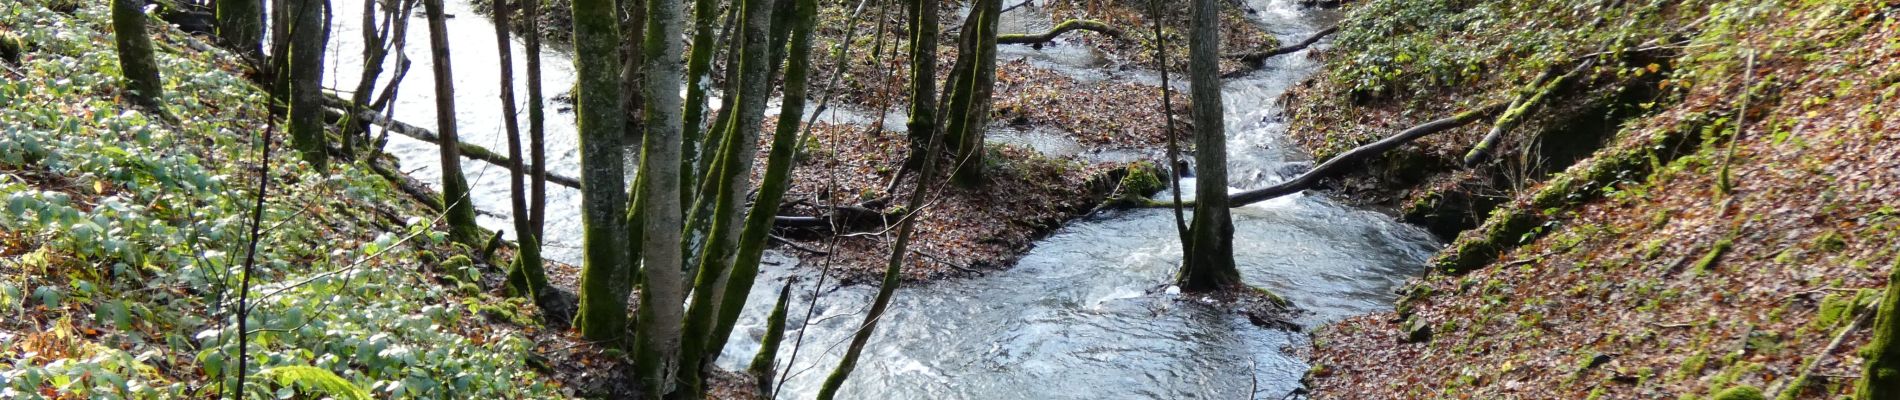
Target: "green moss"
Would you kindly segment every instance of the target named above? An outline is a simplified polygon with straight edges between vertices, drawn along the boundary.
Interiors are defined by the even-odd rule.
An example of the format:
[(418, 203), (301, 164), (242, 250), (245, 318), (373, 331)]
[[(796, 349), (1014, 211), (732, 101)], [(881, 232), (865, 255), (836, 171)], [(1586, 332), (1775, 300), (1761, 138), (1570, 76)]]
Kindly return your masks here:
[(1765, 399), (1764, 395), (1760, 389), (1749, 385), (1743, 385), (1728, 388), (1709, 397), (1709, 400), (1761, 400)]
[(1684, 359), (1677, 372), (1676, 379), (1688, 379), (1700, 375), (1701, 370), (1707, 365), (1708, 357), (1708, 352), (1705, 350), (1698, 350), (1697, 352)]
[(1123, 192), (1130, 196), (1139, 196), (1144, 198), (1168, 188), (1168, 184), (1160, 177), (1161, 173), (1159, 168), (1149, 161), (1132, 162), (1125, 167), (1127, 172), (1123, 177), (1120, 183)]
[(1696, 274), (1701, 274), (1707, 272), (1710, 268), (1714, 267), (1719, 258), (1729, 250), (1732, 246), (1732, 241), (1728, 239), (1722, 239), (1715, 242), (1707, 253), (1695, 263), (1692, 269)]

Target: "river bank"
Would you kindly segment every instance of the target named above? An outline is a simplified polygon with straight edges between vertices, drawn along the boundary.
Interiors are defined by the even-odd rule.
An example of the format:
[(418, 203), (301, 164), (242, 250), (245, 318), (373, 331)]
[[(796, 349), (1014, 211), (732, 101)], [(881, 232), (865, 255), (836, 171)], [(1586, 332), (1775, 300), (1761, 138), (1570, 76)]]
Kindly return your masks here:
[(1574, 8), (1571, 2), (1471, 2), (1456, 6), (1397, 1), (1372, 1), (1351, 5), (1334, 46), (1323, 54), (1329, 72), (1293, 93), (1292, 133), (1318, 159), (1411, 125), (1492, 103), (1519, 107), (1549, 97), (1469, 167), (1469, 151), (1498, 126), (1492, 119), (1423, 139), (1340, 181), (1341, 190), (1360, 203), (1392, 205), (1405, 219), (1457, 240), (1432, 260), (1433, 271), (1404, 287), (1398, 311), (1351, 318), (1317, 332), (1309, 382), (1318, 398), (1691, 398), (1754, 390), (1774, 398), (1831, 398), (1850, 394), (1863, 362), (1855, 351), (1870, 338), (1869, 307), (1900, 260), (1900, 174), (1900, 114), (1891, 113), (1900, 84), (1894, 42), (1900, 35), (1894, 7), (1863, 1), (1783, 2), (1693, 1), (1666, 5), (1613, 2), (1599, 8)]

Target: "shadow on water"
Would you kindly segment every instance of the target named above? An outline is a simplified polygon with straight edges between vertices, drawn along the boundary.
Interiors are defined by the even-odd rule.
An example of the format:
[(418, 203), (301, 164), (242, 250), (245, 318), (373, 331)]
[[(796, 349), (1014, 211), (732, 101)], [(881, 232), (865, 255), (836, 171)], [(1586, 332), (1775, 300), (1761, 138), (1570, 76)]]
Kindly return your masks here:
[[(1168, 286), (1182, 254), (1168, 209), (1113, 211), (1078, 220), (1038, 243), (1014, 268), (983, 276), (902, 288), (843, 393), (848, 398), (1074, 399), (1123, 398), (1243, 399), (1254, 384), (1260, 398), (1278, 398), (1295, 389), (1307, 367), (1299, 351), (1309, 345), (1305, 334), (1256, 328), (1240, 317), (1170, 293)], [(1236, 209), (1236, 258), (1249, 284), (1268, 288), (1310, 311), (1296, 322), (1305, 327), (1391, 307), (1393, 286), (1417, 272), (1436, 245), (1427, 233), (1375, 213), (1341, 206), (1322, 196), (1295, 195)], [(740, 370), (756, 350), (770, 301), (783, 281), (799, 286), (780, 363), (786, 363), (801, 332), (805, 340), (786, 387), (785, 398), (808, 398), (831, 370), (876, 288), (826, 283), (807, 321), (817, 267), (793, 267), (800, 261), (774, 252), (719, 367)], [(1286, 146), (1279, 94), (1317, 70), (1319, 64), (1300, 53), (1273, 59), (1261, 71), (1227, 81), (1223, 88), (1234, 187), (1256, 187), (1277, 182), (1306, 161)], [(461, 1), (449, 0), (452, 39), (460, 127), (465, 141), (504, 150), (493, 28)], [(1019, 58), (1087, 80), (1118, 79), (1154, 86), (1160, 81), (1152, 72), (1112, 70), (1088, 50), (1060, 44), (1039, 49), (1005, 45), (1000, 57)], [(1327, 12), (1299, 8), (1294, 0), (1246, 0), (1254, 21), (1287, 43), (1307, 36), (1335, 18)], [(412, 45), (408, 53), (416, 61), (397, 103), (397, 119), (433, 128), (433, 98), (426, 47)], [(565, 188), (552, 188), (549, 217), (551, 259), (578, 262), (578, 193)], [(507, 171), (478, 162), (465, 162), (479, 208), (507, 218)], [(551, 170), (573, 175), (578, 170), (572, 114), (549, 113)], [(389, 148), (425, 182), (437, 183), (434, 145), (394, 137)], [(568, 56), (551, 50), (542, 54), (550, 96), (574, 82)], [(360, 53), (332, 50), (331, 87), (353, 88)], [(1054, 153), (1077, 151), (1057, 135), (1032, 130), (1000, 136)], [(339, 13), (332, 49), (360, 49), (357, 13)], [(869, 114), (840, 112), (822, 118), (837, 123), (867, 123)], [(419, 20), (413, 24), (409, 43), (427, 43), (427, 31)], [(508, 229), (507, 219), (483, 217), (485, 227)], [(361, 0), (337, 0), (338, 10), (360, 10)], [(524, 71), (517, 42), (517, 73)], [(1185, 79), (1176, 79), (1176, 89), (1186, 90)]]

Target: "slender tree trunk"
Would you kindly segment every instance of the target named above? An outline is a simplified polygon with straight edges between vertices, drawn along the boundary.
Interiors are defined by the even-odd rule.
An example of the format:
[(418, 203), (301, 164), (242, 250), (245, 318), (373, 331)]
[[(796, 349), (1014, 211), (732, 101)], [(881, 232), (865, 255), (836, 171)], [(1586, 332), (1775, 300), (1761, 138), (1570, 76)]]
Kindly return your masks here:
[[(828, 376), (816, 398), (820, 400), (831, 400), (837, 393), (854, 369), (858, 360), (901, 281), (902, 267), (915, 224), (921, 216), (931, 182), (935, 174), (944, 136), (933, 129), (921, 158), (922, 164), (915, 179), (915, 185), (905, 207), (909, 214), (901, 220), (879, 290), (860, 328), (853, 337), (837, 368)], [(934, 102), (934, 97), (916, 97), (926, 92), (920, 86), (930, 85), (932, 78), (913, 80), (913, 124), (917, 123), (916, 104)], [(936, 0), (919, 0), (928, 13), (934, 14)], [(929, 17), (930, 26), (924, 29), (934, 30), (934, 17)], [(934, 44), (934, 41), (926, 41), (921, 44)]]
[[(399, 49), (406, 36), (409, 18), (413, 11), (414, 1), (400, 0), (392, 7), (382, 10), (382, 19), (378, 23), (376, 6), (381, 1), (364, 1), (362, 34), (364, 43), (362, 72), (351, 98), (353, 108), (373, 112), (377, 107), (373, 104), (378, 80), (383, 71), (383, 65), (392, 49)], [(353, 117), (343, 136), (343, 147), (354, 156), (357, 146), (356, 139), (369, 140), (370, 121)], [(388, 84), (393, 87), (399, 82), (393, 81)], [(396, 81), (403, 75), (399, 72)]]
[[(508, 157), (513, 167), (510, 171), (510, 195), (518, 246), (510, 281), (515, 290), (542, 305), (542, 299), (546, 297), (547, 281), (539, 250), (540, 245), (528, 206), (523, 158), (521, 132), (517, 119), (517, 108), (515, 104), (510, 26), (515, 10), (511, 0), (496, 0), (494, 4), (494, 17), (500, 64), (502, 114), (508, 145)], [(533, 2), (538, 0), (519, 0), (525, 2)]]
[(1001, 0), (978, 0), (965, 23), (966, 29), (961, 33), (958, 58), (947, 83), (950, 87), (945, 99), (946, 141), (950, 142), (954, 153), (953, 179), (962, 186), (976, 186), (982, 179), (983, 132), (988, 122), (990, 98), (995, 80), (995, 56), (997, 21), (1001, 11)]
[(772, 392), (775, 373), (776, 355), (784, 335), (787, 310), (792, 286), (788, 283), (781, 290), (774, 307), (768, 318), (765, 336), (762, 340), (760, 348), (749, 365), (747, 372), (751, 374), (756, 381), (757, 398), (765, 400), (774, 398)]
[(526, 56), (529, 132), (529, 156), (532, 167), (529, 208), (532, 234), (538, 248), (544, 233), (547, 176), (545, 146), (545, 121), (541, 69), (540, 0), (524, 0), (527, 5), (524, 9), (523, 19), (526, 29), (524, 41)]
[(724, 299), (719, 306), (718, 318), (706, 349), (706, 358), (716, 358), (726, 344), (756, 280), (764, 250), (776, 221), (776, 212), (790, 186), (790, 175), (796, 165), (793, 159), (798, 150), (798, 134), (807, 99), (811, 67), (810, 50), (816, 22), (816, 0), (784, 0), (796, 4), (791, 10), (780, 9), (794, 15), (778, 21), (790, 25), (789, 66), (784, 77), (783, 102), (762, 182), (739, 239), (739, 248), (724, 288)]
[(1195, 139), (1195, 160), (1198, 168), (1196, 202), (1188, 240), (1184, 243), (1184, 265), (1178, 276), (1178, 284), (1186, 292), (1202, 292), (1222, 289), (1240, 283), (1240, 276), (1234, 264), (1232, 242), (1233, 227), (1227, 204), (1226, 148), (1218, 62), (1219, 0), (1195, 0), (1189, 38), (1190, 74), (1190, 92), (1193, 103), (1192, 116)]
[(923, 165), (920, 156), (932, 150), (922, 147), (935, 136), (937, 115), (935, 104), (937, 96), (935, 85), (938, 31), (938, 0), (911, 0), (908, 4), (908, 17), (911, 35), (910, 42), (912, 99), (907, 126), (910, 143), (910, 150), (905, 168)]
[[(695, 17), (692, 44), (688, 58), (686, 94), (683, 112), (682, 135), (681, 180), (683, 188), (696, 188), (698, 177), (694, 172), (700, 156), (698, 145), (703, 135), (711, 81), (710, 76), (713, 56), (716, 51), (714, 25), (719, 14), (719, 8), (715, 0), (696, 0), (694, 8)], [(692, 191), (681, 190), (681, 204), (691, 204), (694, 200)]]
[(1862, 351), (1866, 359), (1864, 370), (1856, 387), (1856, 398), (1873, 399), (1885, 399), (1900, 396), (1900, 336), (1900, 293), (1900, 262), (1900, 258), (1897, 258), (1890, 269), (1890, 281), (1878, 306), (1872, 337)]
[(163, 97), (162, 84), (154, 56), (153, 46), (146, 28), (146, 16), (143, 10), (144, 0), (111, 0), (111, 11), (114, 30), (125, 86), (130, 92), (128, 97), (135, 104), (155, 112), (159, 111), (159, 99)]
[(327, 41), (327, 6), (323, 0), (291, 0), (288, 13), (294, 18), (289, 33), (291, 39), (290, 50), (290, 90), (289, 129), (295, 146), (304, 160), (321, 171), (327, 171), (328, 159), (326, 125), (323, 120), (321, 82), (323, 71), (324, 48)]
[(626, 114), (626, 122), (623, 142), (628, 161), (636, 160), (638, 148), (631, 147), (639, 142), (643, 130), (643, 119), (644, 100), (641, 95), (644, 76), (642, 69), (644, 62), (643, 45), (644, 41), (647, 0), (617, 0), (620, 9), (622, 38), (621, 43), (621, 57), (622, 99)]
[(263, 21), (263, 0), (217, 0), (216, 5), (217, 34), (226, 45), (237, 50), (240, 55), (254, 61), (262, 59)]
[(458, 130), (455, 113), (452, 68), (442, 0), (423, 0), (431, 34), (432, 61), (436, 95), (440, 158), (443, 183), (443, 203), (446, 207), (446, 219), (449, 225), (451, 235), (457, 242), (479, 247), (484, 239), (476, 222), (468, 185), (461, 171)]
[(702, 394), (701, 379), (707, 344), (724, 294), (723, 290), (738, 243), (738, 224), (741, 218), (740, 205), (749, 192), (749, 176), (752, 168), (765, 107), (773, 79), (770, 75), (773, 12), (776, 8), (773, 0), (741, 0), (740, 4), (742, 25), (739, 63), (740, 77), (736, 111), (731, 114), (713, 179), (718, 189), (714, 195), (708, 235), (696, 261), (692, 308), (686, 317), (681, 349), (680, 394), (687, 398), (697, 398)]
[(679, 40), (686, 22), (683, 0), (649, 0), (645, 44), (646, 124), (641, 161), (642, 182), (639, 188), (641, 198), (643, 275), (645, 286), (641, 292), (640, 331), (635, 349), (635, 369), (644, 381), (649, 397), (658, 398), (673, 391), (671, 379), (680, 367), (677, 360), (683, 316), (683, 293), (685, 284), (681, 270), (683, 259), (681, 248), (682, 207), (679, 202), (682, 113), (683, 50)]
[(586, 339), (620, 346), (625, 338), (627, 319), (626, 289), (630, 273), (624, 220), (627, 195), (625, 190), (622, 146), (625, 118), (621, 90), (619, 43), (621, 39), (614, 0), (575, 0), (572, 5), (577, 81), (577, 119), (582, 160), (583, 264), (579, 288), (580, 303), (575, 324)]

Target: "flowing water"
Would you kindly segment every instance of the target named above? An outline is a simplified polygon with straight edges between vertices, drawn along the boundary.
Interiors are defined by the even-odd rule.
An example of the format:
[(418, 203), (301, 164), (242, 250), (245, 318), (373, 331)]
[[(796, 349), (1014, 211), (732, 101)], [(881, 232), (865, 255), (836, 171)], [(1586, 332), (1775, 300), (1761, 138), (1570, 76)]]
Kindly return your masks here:
[[(1040, 242), (1012, 268), (982, 276), (902, 287), (842, 393), (844, 398), (1073, 399), (1128, 398), (1278, 399), (1300, 386), (1299, 378), (1307, 369), (1300, 351), (1310, 345), (1304, 333), (1257, 328), (1241, 317), (1178, 294), (1168, 286), (1181, 255), (1171, 210), (1148, 209), (1109, 212), (1078, 219)], [(1305, 327), (1389, 308), (1395, 284), (1418, 273), (1436, 243), (1422, 230), (1315, 195), (1294, 195), (1234, 209), (1236, 259), (1248, 284), (1272, 290), (1308, 311), (1295, 321)], [(773, 252), (719, 367), (741, 370), (756, 351), (770, 303), (782, 283), (796, 287), (786, 342), (778, 356), (782, 370), (791, 372), (781, 398), (809, 398), (836, 362), (875, 292), (875, 287), (819, 283), (816, 265), (793, 267), (801, 261)], [(1227, 81), (1223, 86), (1232, 186), (1250, 188), (1278, 182), (1307, 163), (1285, 141), (1279, 95), (1319, 67), (1300, 53), (1273, 59), (1260, 71)], [(502, 150), (493, 27), (460, 2), (450, 0), (451, 26), (461, 132), (464, 140)], [(1158, 85), (1154, 73), (1106, 68), (1100, 56), (1078, 46), (1053, 45), (1040, 50), (1008, 45), (998, 53), (1088, 80), (1115, 80)], [(1298, 41), (1330, 21), (1329, 12), (1299, 8), (1294, 0), (1246, 0), (1252, 19), (1284, 42)], [(561, 187), (550, 197), (550, 256), (567, 262), (578, 259), (578, 193)], [(409, 50), (416, 63), (398, 103), (398, 119), (433, 128), (433, 104), (426, 50), (418, 45)], [(508, 195), (505, 170), (474, 161), (463, 164), (475, 189), (477, 207), (506, 216)], [(578, 170), (571, 114), (549, 114), (551, 170), (571, 175)], [(426, 182), (436, 182), (434, 146), (396, 137), (389, 147)], [(998, 133), (998, 142), (1015, 143), (1051, 153), (1076, 152), (1078, 147), (1045, 129)], [(568, 56), (551, 50), (542, 54), (549, 88), (566, 88), (573, 80)], [(335, 48), (359, 48), (356, 17), (339, 11)], [(1012, 12), (1003, 29), (1007, 32), (1039, 30), (1033, 7)], [(410, 43), (427, 43), (426, 26), (417, 19), (410, 33)], [(358, 55), (332, 53), (339, 70), (350, 71)], [(824, 117), (839, 124), (870, 119), (839, 113)], [(483, 217), (484, 226), (507, 229), (506, 219)], [(353, 87), (354, 73), (345, 73), (337, 87)], [(357, 0), (341, 0), (340, 11), (361, 7)]]

